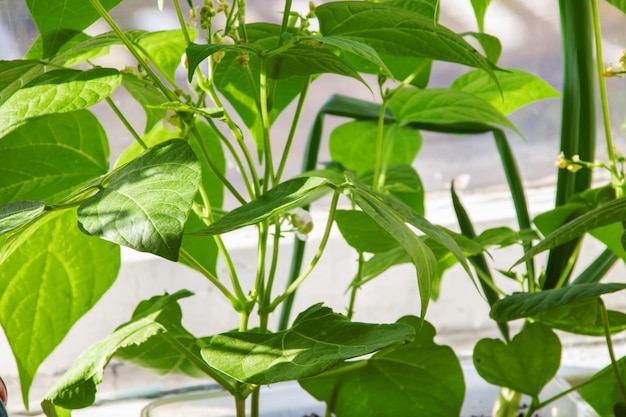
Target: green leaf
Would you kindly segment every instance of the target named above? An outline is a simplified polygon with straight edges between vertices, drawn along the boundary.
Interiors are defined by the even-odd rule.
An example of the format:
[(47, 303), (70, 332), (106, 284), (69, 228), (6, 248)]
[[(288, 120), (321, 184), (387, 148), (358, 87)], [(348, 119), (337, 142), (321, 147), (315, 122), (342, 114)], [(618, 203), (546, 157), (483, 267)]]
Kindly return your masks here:
[[(181, 374), (198, 378), (207, 378), (206, 373), (183, 355), (171, 343), (172, 338), (179, 344), (200, 360), (200, 348), (207, 342), (203, 339), (198, 339), (185, 329), (182, 324), (182, 313), (179, 303), (171, 302), (163, 307), (158, 316), (157, 321), (166, 329), (167, 335), (159, 333), (140, 344), (134, 344), (117, 348), (115, 357), (132, 363), (143, 368), (147, 368), (159, 374)], [(154, 308), (155, 303), (159, 303), (163, 296), (158, 296), (141, 302), (134, 311), (131, 321), (139, 321)]]
[(88, 111), (80, 110), (75, 112), (49, 115), (32, 120), (13, 131), (0, 140), (0, 203), (23, 200), (43, 201), (49, 203), (55, 203), (82, 184), (106, 173), (108, 169), (109, 148), (105, 132), (96, 117)]
[(492, 65), (496, 65), (500, 57), (502, 50), (502, 46), (500, 41), (497, 37), (483, 33), (468, 32), (463, 35), (470, 36), (476, 39), (480, 44), (488, 60), (494, 64)]
[[(605, 332), (600, 298), (584, 299), (579, 302), (570, 304), (543, 312), (534, 317), (534, 319), (552, 328), (562, 330), (571, 333), (593, 336), (604, 336)], [(626, 329), (626, 314), (616, 311), (607, 311), (609, 322), (609, 329), (611, 334), (616, 334)]]
[(626, 0), (607, 0), (608, 3), (611, 4), (620, 10), (624, 13), (626, 13)]
[(335, 220), (340, 231), (343, 237), (348, 244), (360, 252), (379, 253), (388, 251), (397, 247), (398, 243), (394, 238), (363, 212), (354, 210), (337, 210), (335, 214)]
[(458, 35), (433, 20), (414, 12), (397, 7), (389, 7), (384, 4), (365, 2), (350, 2), (338, 1), (320, 5), (315, 10), (320, 26), (320, 31), (323, 36), (338, 37), (362, 42), (371, 46), (380, 54), (426, 58), (457, 63), (483, 69), (492, 74), (492, 67), (489, 61), (482, 56)]
[(241, 382), (264, 385), (282, 381), (293, 380), (317, 374), (344, 360), (368, 354), (387, 347), (407, 342), (413, 339), (415, 332), (413, 328), (404, 324), (374, 324), (351, 322), (344, 316), (334, 313), (328, 308), (317, 304), (300, 313), (291, 328), (277, 333), (263, 334), (252, 332), (230, 332), (213, 336), (207, 346), (202, 349), (202, 356), (210, 366)]
[(251, 44), (238, 44), (234, 45), (220, 44), (198, 44), (192, 43), (186, 47), (186, 53), (188, 61), (188, 81), (192, 80), (196, 69), (204, 60), (218, 52), (233, 52), (243, 54), (259, 55), (264, 51), (259, 45)]
[[(181, 64), (181, 58), (186, 51), (187, 41), (181, 29), (173, 30), (151, 32), (146, 32), (133, 41), (139, 47), (142, 54), (146, 56), (150, 64), (152, 64), (172, 85), (176, 85), (175, 78), (175, 73), (177, 69)], [(197, 37), (198, 31), (191, 28), (188, 32), (189, 36), (192, 41)]]
[(171, 295), (165, 295), (151, 300), (151, 305), (143, 310), (131, 320), (117, 329), (108, 337), (92, 346), (79, 357), (72, 366), (44, 397), (44, 404), (59, 406), (68, 409), (84, 408), (92, 404), (95, 400), (96, 386), (102, 381), (105, 367), (118, 350), (134, 345), (141, 345), (156, 335), (166, 331), (165, 327), (160, 323), (161, 316), (169, 305), (184, 297), (192, 295), (189, 291), (183, 290)]
[(480, 133), (503, 127), (514, 130), (519, 133), (515, 127), (509, 120), (490, 104), (474, 94), (458, 90), (436, 88), (424, 90), (413, 88), (405, 88), (397, 93), (389, 102), (390, 109), (402, 126), (408, 125), (421, 129), (455, 133)]
[(0, 278), (0, 321), (17, 362), (24, 404), (28, 404), (28, 392), (38, 367), (65, 337), (76, 321), (94, 305), (115, 280), (120, 266), (119, 246), (86, 236), (76, 228), (76, 215), (73, 210), (51, 213), (31, 226), (2, 248)]
[(46, 70), (46, 66), (41, 62), (34, 60), (17, 60), (13, 61), (0, 61), (0, 107), (15, 93), (22, 87), (43, 74)]
[(440, 417), (459, 416), (465, 393), (462, 369), (458, 359), (450, 347), (438, 345), (434, 342), (435, 328), (427, 322), (421, 322), (419, 318), (410, 316), (401, 318), (398, 323), (409, 325), (415, 329), (417, 336), (410, 344), (393, 347), (377, 353), (369, 359), (345, 362), (317, 376), (299, 380), (300, 385), (317, 399), (326, 402), (330, 410), (338, 417), (351, 416), (368, 417), (391, 416), (419, 416)]
[[(376, 157), (378, 126), (377, 122), (367, 121), (353, 121), (338, 126), (331, 132), (329, 140), (329, 149), (332, 160), (340, 163), (346, 168), (354, 171), (359, 175), (374, 169)], [(417, 130), (403, 128), (396, 124), (384, 125), (384, 141), (391, 144), (387, 161), (389, 165), (398, 164), (412, 164), (422, 144), (422, 137)]]
[(45, 211), (45, 203), (41, 202), (25, 201), (19, 201), (14, 203), (8, 204), (0, 207), (0, 236), (9, 232), (39, 217)]
[(208, 118), (215, 118), (219, 119), (224, 117), (224, 108), (200, 108), (177, 101), (169, 102), (164, 102), (158, 105), (148, 106), (151, 108), (166, 110), (171, 110), (177, 112), (183, 112), (187, 113), (196, 114)]
[(597, 208), (587, 212), (560, 227), (549, 235), (530, 250), (526, 252), (524, 256), (516, 262), (514, 266), (531, 259), (536, 255), (544, 251), (552, 249), (562, 244), (570, 241), (594, 229), (614, 223), (626, 220), (626, 198), (622, 198), (607, 203)]
[[(43, 58), (49, 58), (55, 55), (65, 43), (88, 27), (100, 17), (98, 13), (87, 0), (25, 0), (33, 19), (38, 28), (43, 40)], [(106, 10), (110, 10), (123, 0), (100, 0), (100, 2)]]
[(383, 253), (376, 253), (363, 264), (362, 275), (357, 275), (351, 285), (356, 287), (360, 287), (375, 278), (379, 276), (393, 266), (411, 262), (411, 258), (403, 247), (397, 247), (395, 248)]
[(473, 355), (474, 364), (479, 375), (491, 384), (502, 387), (506, 387), (518, 392), (537, 398), (546, 384), (555, 376), (560, 366), (561, 356), (561, 344), (558, 337), (550, 328), (539, 323), (526, 323), (520, 332), (507, 344), (498, 339), (482, 339), (476, 344)]
[(510, 69), (496, 73), (500, 85), (500, 89), (495, 86), (489, 77), (484, 75), (484, 72), (475, 70), (467, 73), (458, 78), (452, 83), (451, 88), (473, 94), (483, 99), (488, 102), (495, 108), (504, 114), (507, 115), (533, 102), (551, 98), (556, 98), (560, 96), (559, 92), (542, 79), (529, 73), (524, 72), (516, 69)]
[[(620, 390), (613, 366), (611, 364), (596, 373), (591, 378), (591, 382), (587, 383), (578, 390), (583, 399), (602, 417), (612, 417), (618, 415), (613, 413), (615, 405), (624, 401), (623, 393)], [(616, 363), (618, 369), (622, 380), (626, 377), (626, 357), (622, 357)]]
[(496, 302), (493, 306), (490, 315), (494, 320), (501, 321), (509, 321), (522, 318), (533, 317), (537, 315), (551, 310), (552, 309), (593, 299), (601, 295), (620, 291), (626, 288), (626, 284), (610, 283), (586, 283), (584, 284), (577, 284), (557, 289), (546, 290), (535, 293), (515, 293)]
[(78, 211), (80, 227), (87, 233), (144, 252), (149, 252), (173, 261), (177, 261), (185, 223), (201, 181), (200, 165), (190, 146), (184, 140), (172, 140), (153, 147), (128, 164), (114, 171), (103, 189), (80, 206)]
[(476, 242), (485, 247), (495, 246), (500, 247), (504, 247), (516, 244), (521, 244), (530, 242), (539, 238), (534, 230), (530, 230), (515, 231), (507, 227), (495, 227), (497, 228), (488, 229), (484, 231), (478, 236), (475, 239)]
[(30, 119), (55, 113), (65, 113), (87, 108), (108, 97), (121, 83), (121, 75), (117, 70), (105, 68), (96, 68), (88, 71), (66, 70), (57, 70), (46, 73), (31, 82), (16, 92), (0, 106), (0, 137), (4, 136), (11, 131), (27, 123)]
[[(66, 42), (59, 50), (54, 58), (50, 59), (51, 63), (61, 66), (70, 67), (76, 66), (84, 63), (107, 55), (110, 51), (110, 45), (121, 44), (121, 42), (115, 33), (111, 32), (92, 37), (84, 33), (79, 33)], [(26, 59), (44, 60), (43, 55), (43, 43), (40, 35), (35, 41), (25, 56)]]
[(143, 108), (146, 114), (146, 122), (144, 132), (147, 132), (166, 116), (166, 110), (154, 107), (169, 101), (168, 99), (155, 85), (146, 79), (141, 79), (134, 74), (124, 73), (122, 85), (128, 92)]
[(484, 18), (489, 5), (491, 2), (491, 0), (471, 0), (472, 7), (473, 7), (478, 26), (480, 32), (484, 32)]
[(207, 228), (193, 234), (198, 235), (215, 235), (224, 233), (261, 222), (278, 214), (287, 212), (291, 209), (305, 205), (319, 198), (330, 190), (329, 181), (320, 177), (310, 176), (308, 177), (298, 177), (283, 182), (252, 201), (229, 212)]

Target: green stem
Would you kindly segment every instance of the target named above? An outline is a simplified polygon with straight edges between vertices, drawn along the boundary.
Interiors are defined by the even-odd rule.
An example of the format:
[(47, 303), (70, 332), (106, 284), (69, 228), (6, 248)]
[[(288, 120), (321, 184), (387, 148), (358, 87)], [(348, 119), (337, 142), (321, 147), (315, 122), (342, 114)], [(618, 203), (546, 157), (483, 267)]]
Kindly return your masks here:
[(264, 148), (263, 150), (265, 157), (265, 168), (263, 186), (263, 191), (266, 192), (270, 185), (274, 186), (275, 184), (272, 150), (270, 139), (270, 125), (269, 114), (267, 105), (268, 101), (267, 92), (267, 60), (262, 58), (261, 59), (261, 64), (259, 81), (260, 83), (260, 109), (261, 117)]
[[(292, 0), (285, 0), (285, 1), (281, 26), (281, 34), (286, 32), (289, 24), (289, 20), (291, 12), (292, 2)], [(279, 46), (283, 45), (284, 40), (282, 36), (280, 36), (279, 39)]]
[(278, 217), (274, 221), (275, 227), (274, 232), (274, 236), (272, 250), (272, 256), (271, 260), (270, 269), (268, 273), (265, 295), (266, 295), (262, 301), (261, 299), (261, 304), (259, 308), (259, 313), (265, 314), (269, 314), (269, 311), (267, 311), (269, 305), (274, 282), (278, 265), (280, 242), (281, 236), (281, 232), (280, 223)]
[[(257, 271), (255, 283), (255, 291), (260, 304), (263, 305), (266, 301), (266, 272), (265, 268), (266, 264), (267, 248), (269, 233), (269, 221), (265, 220), (258, 225), (259, 233), (259, 238), (257, 256)], [(259, 311), (260, 326), (260, 332), (263, 333), (267, 330), (267, 311)]]
[(387, 143), (385, 147), (385, 137), (384, 132), (385, 120), (388, 103), (387, 98), (384, 98), (380, 108), (379, 114), (376, 145), (376, 157), (374, 169), (373, 183), (372, 183), (374, 191), (379, 191), (384, 185), (386, 175), (385, 170), (387, 163), (384, 161), (385, 149), (391, 146)]
[(284, 293), (277, 297), (270, 305), (269, 311), (274, 311), (277, 306), (286, 298), (291, 294), (294, 293), (315, 268), (323, 253), (331, 232), (339, 197), (342, 193), (338, 190), (334, 192), (330, 206), (330, 209), (326, 226), (321, 242), (315, 255), (308, 266), (287, 288)]
[(179, 0), (173, 0), (174, 6), (176, 10), (177, 17), (179, 21), (179, 25), (183, 34), (184, 38), (187, 45), (191, 44), (191, 39), (188, 32), (187, 28), (187, 24), (184, 18), (179, 2)]
[(144, 57), (139, 52), (135, 46), (111, 17), (107, 11), (102, 5), (99, 0), (89, 0), (89, 1), (99, 14), (107, 23), (137, 61), (139, 66), (141, 66), (159, 89), (172, 101), (178, 101), (178, 97), (164, 85), (160, 78), (145, 61)]
[(131, 134), (135, 140), (145, 151), (148, 147), (145, 143), (140, 136), (132, 126), (110, 97), (106, 97), (106, 101), (119, 119), (124, 125)]
[(246, 417), (245, 408), (246, 403), (246, 399), (245, 398), (235, 397), (236, 411), (236, 417)]
[(608, 313), (603, 301), (599, 298), (598, 306), (599, 307), (605, 334), (606, 344), (617, 383), (619, 389), (623, 399), (626, 401), (626, 387), (622, 378), (614, 351), (611, 335), (610, 328)]
[(289, 133), (276, 174), (276, 181), (279, 182), (283, 174), (295, 135), (302, 112), (310, 84), (310, 77), (307, 77), (304, 81), (304, 85), (300, 93), (300, 95), (294, 115)]
[(347, 311), (347, 319), (352, 320), (354, 313), (354, 309), (356, 301), (356, 295), (362, 284), (363, 278), (363, 269), (365, 262), (363, 252), (359, 252), (358, 262), (358, 266), (357, 275), (353, 282), (351, 286), (351, 291), (349, 305)]

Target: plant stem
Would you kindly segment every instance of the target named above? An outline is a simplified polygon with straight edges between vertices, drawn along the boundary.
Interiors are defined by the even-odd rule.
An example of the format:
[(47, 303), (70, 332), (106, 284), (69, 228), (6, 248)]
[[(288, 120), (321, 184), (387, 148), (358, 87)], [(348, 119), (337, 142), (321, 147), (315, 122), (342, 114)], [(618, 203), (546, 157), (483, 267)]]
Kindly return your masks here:
[(326, 245), (330, 236), (338, 202), (341, 192), (336, 190), (333, 195), (332, 200), (330, 205), (330, 209), (326, 226), (323, 236), (317, 251), (306, 270), (301, 273), (288, 287), (283, 294), (279, 296), (270, 304), (269, 311), (273, 311), (283, 300), (296, 291), (298, 287), (299, 287), (315, 268), (324, 251)]
[(106, 97), (106, 101), (119, 119), (124, 125), (136, 141), (145, 151), (148, 147), (120, 110), (110, 97)]
[(263, 187), (263, 191), (266, 192), (270, 185), (274, 186), (275, 184), (272, 150), (270, 139), (270, 123), (268, 110), (267, 83), (267, 61), (265, 58), (261, 58), (261, 64), (259, 81), (260, 85), (260, 109), (262, 125), (263, 143), (263, 150), (265, 157), (265, 165)]
[(140, 54), (135, 46), (111, 17), (107, 11), (102, 5), (99, 0), (89, 0), (89, 1), (99, 14), (107, 23), (137, 61), (138, 65), (142, 67), (160, 90), (172, 101), (178, 101), (178, 97), (164, 85), (160, 78), (145, 61), (144, 57)]
[(362, 284), (363, 273), (363, 269), (365, 261), (364, 257), (363, 252), (359, 252), (357, 276), (353, 281), (351, 285), (351, 289), (350, 300), (349, 305), (347, 311), (347, 319), (352, 320), (354, 312), (354, 308), (356, 300), (356, 295)]
[(185, 41), (187, 45), (191, 44), (191, 40), (187, 28), (187, 24), (184, 18), (180, 5), (179, 0), (173, 0), (174, 5), (181, 30), (185, 39)]
[[(286, 32), (288, 27), (292, 4), (292, 0), (285, 0), (281, 25), (281, 34)], [(279, 39), (279, 46), (283, 45), (284, 40), (282, 36), (280, 36)]]
[(273, 286), (278, 265), (278, 258), (280, 245), (281, 233), (280, 223), (277, 215), (274, 221), (275, 228), (273, 237), (274, 236), (272, 248), (272, 255), (270, 267), (268, 274), (266, 287), (265, 294), (266, 295), (262, 301), (261, 299), (261, 304), (259, 308), (259, 313), (269, 314), (269, 311), (267, 311), (270, 301)]
[(379, 114), (376, 145), (376, 156), (372, 186), (374, 191), (380, 191), (384, 183), (386, 175), (384, 168), (387, 164), (383, 161), (385, 152), (384, 151), (385, 148), (392, 145), (387, 144), (385, 147), (384, 138), (384, 124), (388, 102), (386, 96), (382, 102)]
[(609, 355), (617, 383), (619, 389), (623, 399), (626, 401), (626, 387), (622, 378), (618, 364), (615, 356), (614, 349), (611, 336), (610, 325), (608, 314), (608, 312), (603, 301), (600, 298), (598, 301), (598, 306), (602, 319), (607, 347)]

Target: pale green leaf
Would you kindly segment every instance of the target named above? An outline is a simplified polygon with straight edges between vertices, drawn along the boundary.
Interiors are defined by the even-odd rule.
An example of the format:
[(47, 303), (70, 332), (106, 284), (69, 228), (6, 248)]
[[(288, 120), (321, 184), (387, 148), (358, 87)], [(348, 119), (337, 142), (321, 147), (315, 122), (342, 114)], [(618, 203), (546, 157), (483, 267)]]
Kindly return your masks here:
[(236, 229), (255, 224), (281, 213), (285, 213), (294, 208), (305, 205), (319, 198), (330, 191), (329, 181), (324, 178), (312, 176), (308, 177), (299, 177), (283, 182), (252, 201), (229, 212), (207, 228), (193, 234), (198, 235), (213, 235), (225, 233)]
[(102, 382), (105, 367), (118, 350), (129, 346), (142, 344), (159, 333), (164, 333), (167, 329), (159, 322), (160, 316), (167, 307), (179, 299), (192, 295), (189, 291), (183, 290), (173, 294), (156, 297), (151, 301), (151, 305), (125, 324), (121, 326), (108, 337), (92, 346), (79, 357), (68, 371), (55, 384), (45, 396), (44, 402), (69, 409), (83, 408), (92, 404), (95, 400), (96, 386)]
[(0, 258), (2, 266), (0, 270), (0, 321), (17, 362), (24, 402), (28, 405), (28, 392), (38, 367), (65, 337), (76, 321), (94, 305), (115, 280), (120, 266), (119, 246), (84, 235), (76, 228), (76, 211), (70, 210), (49, 214), (18, 235), (11, 243), (4, 246)]
[(484, 21), (485, 15), (491, 0), (471, 0), (471, 2), (477, 22), (480, 33), (484, 31)]
[(67, 70), (57, 70), (46, 73), (31, 82), (8, 98), (0, 107), (0, 137), (25, 124), (33, 118), (55, 113), (65, 113), (87, 108), (107, 98), (121, 83), (121, 75), (117, 70), (104, 68), (98, 68), (87, 71)]
[(335, 213), (335, 221), (345, 241), (359, 252), (377, 253), (386, 252), (398, 246), (398, 242), (394, 238), (363, 212), (354, 210), (337, 210)]
[[(25, 0), (33, 19), (38, 28), (43, 40), (43, 58), (49, 58), (54, 56), (65, 43), (88, 27), (97, 20), (100, 16), (89, 1), (81, 0)], [(123, 0), (100, 0), (100, 2), (106, 10), (110, 10)]]
[[(52, 64), (68, 67), (73, 67), (106, 55), (110, 52), (110, 46), (121, 43), (117, 37), (113, 33), (109, 33), (92, 37), (84, 33), (79, 33), (64, 44), (60, 49), (55, 57), (49, 60)], [(43, 43), (40, 35), (35, 41), (25, 56), (25, 59), (43, 60)]]
[(35, 60), (17, 60), (13, 61), (0, 61), (0, 107), (15, 93), (21, 88), (44, 73), (47, 68), (43, 63)]
[(607, 0), (607, 2), (611, 4), (626, 14), (626, 0)]
[(104, 130), (94, 115), (84, 109), (79, 111), (61, 114), (54, 114), (35, 119), (16, 129), (0, 140), (0, 203), (22, 200), (44, 201), (48, 203), (55, 203), (85, 182), (105, 174), (108, 169), (109, 147)]
[[(353, 121), (338, 126), (331, 132), (329, 140), (329, 149), (332, 160), (340, 163), (347, 169), (355, 171), (359, 175), (374, 169), (376, 160), (378, 126), (377, 122), (363, 121)], [(388, 165), (401, 164), (411, 164), (422, 146), (422, 136), (417, 130), (403, 128), (396, 124), (386, 124), (383, 131), (385, 144), (389, 145), (389, 152), (387, 161)]]
[(194, 199), (199, 187), (201, 179), (200, 165), (193, 151), (185, 141), (175, 139), (150, 148), (139, 157), (128, 164), (116, 170), (110, 177), (102, 190), (89, 199), (79, 207), (79, 225), (85, 232), (140, 251), (152, 253), (170, 260), (178, 260), (183, 231)]
[[(147, 58), (150, 64), (154, 65), (159, 71), (171, 84), (175, 85), (175, 74), (177, 69), (181, 64), (181, 58), (185, 52), (187, 45), (187, 41), (181, 29), (174, 30), (151, 32), (147, 32), (136, 38), (134, 42), (140, 49), (140, 50)], [(197, 37), (198, 31), (190, 28), (187, 32), (192, 42)]]
[(398, 322), (413, 327), (417, 334), (416, 339), (408, 344), (394, 347), (378, 353), (366, 360), (345, 362), (317, 376), (299, 380), (300, 385), (317, 399), (326, 402), (330, 410), (338, 417), (350, 416), (369, 417), (392, 416), (417, 416), (442, 417), (459, 416), (465, 393), (462, 367), (451, 347), (438, 345), (434, 343), (435, 328), (427, 322), (422, 322), (416, 317), (403, 317)]
[(412, 327), (404, 324), (370, 324), (349, 321), (346, 317), (333, 312), (328, 308), (319, 304), (311, 307), (299, 314), (291, 328), (277, 333), (239, 332), (224, 333), (211, 337), (209, 344), (202, 349), (202, 355), (208, 364), (235, 379), (242, 382), (264, 385), (282, 381), (297, 379), (317, 374), (344, 360), (368, 354), (387, 347), (408, 342), (414, 338), (415, 332)]
[(493, 305), (490, 316), (495, 320), (504, 322), (527, 317), (533, 317), (541, 313), (547, 312), (554, 308), (558, 308), (569, 305), (596, 298), (604, 294), (608, 294), (626, 289), (626, 284), (612, 283), (588, 283), (571, 285), (562, 288), (546, 290), (535, 293), (515, 293), (500, 300)]
[(480, 133), (503, 127), (517, 131), (513, 124), (501, 113), (489, 103), (474, 94), (459, 90), (435, 88), (424, 90), (413, 88), (406, 88), (396, 93), (389, 103), (390, 109), (402, 126), (409, 125), (418, 128), (436, 131), (466, 133)]
[(561, 344), (557, 335), (548, 327), (539, 323), (526, 323), (520, 332), (508, 344), (498, 339), (482, 339), (476, 344), (473, 355), (474, 364), (479, 375), (491, 384), (502, 387), (506, 387), (518, 392), (537, 398), (546, 384), (555, 376), (560, 366), (561, 356)]
[(465, 74), (455, 80), (451, 86), (451, 88), (471, 93), (487, 101), (495, 108), (504, 114), (507, 115), (533, 102), (546, 99), (559, 97), (561, 95), (557, 91), (546, 82), (540, 78), (528, 73), (515, 69), (510, 69), (496, 74), (500, 84), (500, 89), (495, 86), (489, 77), (484, 75), (482, 71), (472, 71)]

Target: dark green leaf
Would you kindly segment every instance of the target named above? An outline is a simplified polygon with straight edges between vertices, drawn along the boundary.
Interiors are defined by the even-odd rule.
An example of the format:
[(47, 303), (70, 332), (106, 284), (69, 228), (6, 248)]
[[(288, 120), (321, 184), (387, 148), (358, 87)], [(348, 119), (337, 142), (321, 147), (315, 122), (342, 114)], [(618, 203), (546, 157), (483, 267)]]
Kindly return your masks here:
[(529, 242), (539, 238), (534, 230), (523, 230), (518, 232), (506, 227), (495, 227), (497, 228), (488, 229), (482, 232), (475, 240), (484, 247), (495, 246), (500, 247), (504, 247), (516, 244), (520, 244)]
[[(538, 314), (534, 319), (552, 328), (561, 330), (572, 333), (593, 336), (604, 336), (605, 332), (603, 320), (603, 314), (600, 308), (600, 298), (594, 298), (551, 309), (545, 312)], [(611, 334), (618, 333), (626, 329), (626, 314), (616, 311), (608, 311), (609, 327)]]
[(626, 13), (626, 0), (607, 0), (608, 2), (620, 10), (624, 13)]
[(233, 210), (205, 229), (195, 233), (195, 235), (212, 235), (225, 233), (236, 229), (255, 224), (281, 213), (287, 212), (291, 209), (305, 205), (320, 197), (330, 191), (329, 182), (326, 178), (310, 176), (311, 177), (298, 177), (284, 182), (273, 188), (266, 193), (248, 203)]
[(517, 131), (510, 121), (490, 104), (476, 95), (464, 91), (448, 89), (432, 89), (422, 90), (414, 88), (405, 88), (397, 93), (389, 102), (389, 107), (402, 126), (410, 125), (422, 129), (456, 133), (477, 133), (489, 131), (495, 128), (505, 127)]
[(241, 382), (263, 385), (315, 375), (344, 360), (368, 354), (387, 347), (407, 342), (413, 339), (415, 332), (412, 327), (404, 324), (372, 324), (353, 322), (329, 309), (318, 304), (302, 312), (295, 320), (292, 328), (274, 334), (264, 334), (253, 332), (233, 332), (220, 334), (212, 337), (208, 345), (202, 349), (202, 356), (210, 366)]
[(491, 79), (481, 71), (476, 70), (467, 73), (456, 79), (451, 86), (451, 88), (471, 93), (483, 99), (491, 104), (494, 108), (507, 115), (533, 102), (546, 99), (559, 97), (559, 93), (555, 89), (542, 79), (531, 74), (515, 69), (509, 69), (505, 71), (500, 71), (496, 74), (501, 88), (494, 85)]
[(97, 68), (88, 71), (66, 70), (55, 70), (44, 74), (11, 95), (0, 107), (0, 137), (25, 124), (32, 118), (57, 113), (65, 113), (87, 108), (108, 97), (121, 83), (121, 75), (117, 70), (105, 68)]
[(366, 214), (364, 212), (353, 210), (337, 210), (335, 214), (335, 220), (340, 231), (343, 237), (348, 244), (360, 252), (379, 253), (388, 251), (398, 246), (398, 242)]
[[(602, 417), (618, 417), (614, 412), (615, 405), (624, 401), (623, 394), (619, 387), (619, 383), (616, 378), (615, 371), (611, 364), (591, 376), (593, 381), (581, 387), (578, 391), (584, 400)], [(616, 362), (622, 381), (626, 376), (626, 357), (623, 357)]]
[(45, 209), (45, 205), (43, 202), (20, 201), (1, 206), (0, 207), (0, 236), (19, 227), (27, 223), (41, 215)]
[(596, 298), (601, 295), (620, 291), (626, 288), (626, 284), (610, 283), (599, 284), (597, 283), (591, 283), (587, 284), (578, 284), (556, 289), (546, 290), (535, 293), (515, 293), (502, 299), (493, 305), (490, 316), (497, 321), (507, 321), (534, 316), (552, 309)]
[(104, 130), (94, 115), (85, 110), (61, 114), (54, 114), (35, 119), (16, 129), (0, 140), (0, 203), (23, 200), (43, 201), (52, 204), (63, 198), (82, 184), (106, 173), (108, 169), (109, 147)]
[(110, 177), (103, 190), (93, 196), (79, 207), (79, 224), (85, 232), (140, 251), (152, 253), (170, 260), (177, 261), (185, 223), (201, 181), (200, 165), (193, 151), (184, 140), (172, 140), (153, 147), (128, 164), (116, 170)]
[(537, 398), (546, 384), (555, 376), (560, 366), (561, 356), (561, 344), (558, 337), (550, 328), (539, 323), (526, 323), (520, 332), (507, 344), (498, 339), (482, 339), (476, 344), (473, 355), (474, 364), (479, 375), (491, 384), (502, 387), (506, 387), (518, 392)]
[[(55, 57), (50, 60), (54, 64), (67, 67), (72, 67), (106, 55), (109, 53), (111, 45), (120, 44), (121, 42), (114, 33), (108, 33), (92, 37), (81, 32), (69, 40), (60, 48)], [(43, 45), (41, 35), (35, 41), (25, 56), (26, 59), (30, 59), (43, 60)]]
[(416, 317), (404, 317), (397, 322), (412, 326), (418, 335), (414, 341), (408, 344), (387, 349), (366, 360), (345, 362), (317, 376), (300, 380), (300, 385), (319, 400), (326, 402), (330, 410), (338, 417), (350, 416), (369, 417), (392, 416), (419, 416), (440, 417), (459, 416), (464, 397), (465, 389), (462, 370), (458, 359), (450, 347), (434, 344), (435, 328), (427, 322), (422, 322)]
[(108, 337), (92, 346), (80, 356), (72, 366), (64, 375), (50, 390), (45, 396), (44, 403), (52, 404), (69, 409), (83, 408), (92, 405), (95, 399), (96, 386), (102, 381), (105, 367), (118, 350), (134, 345), (141, 345), (157, 334), (166, 332), (166, 328), (160, 323), (161, 315), (167, 307), (179, 299), (193, 295), (189, 292), (184, 290), (171, 295), (165, 295), (151, 300), (152, 305), (145, 309), (130, 321), (120, 327)]
[(612, 201), (585, 213), (560, 227), (549, 235), (530, 250), (526, 252), (524, 256), (515, 263), (515, 265), (531, 259), (536, 255), (546, 250), (554, 248), (581, 236), (587, 232), (597, 228), (617, 222), (626, 221), (626, 197)]
[(192, 43), (186, 48), (186, 52), (188, 61), (188, 81), (192, 80), (196, 69), (200, 63), (212, 55), (218, 52), (233, 52), (237, 53), (259, 55), (263, 50), (260, 46), (253, 44), (239, 44), (235, 45), (217, 44), (198, 44)]
[(174, 101), (172, 102), (165, 102), (158, 105), (149, 106), (152, 108), (182, 112), (188, 113), (195, 114), (208, 118), (222, 118), (224, 115), (224, 108), (200, 108), (183, 103), (179, 101)]
[[(92, 24), (100, 17), (89, 1), (81, 0), (26, 0), (27, 5), (43, 39), (43, 58), (49, 58), (55, 55), (58, 50), (69, 40)], [(100, 2), (106, 10), (110, 10), (123, 0), (100, 0)]]
[(317, 7), (315, 11), (320, 24), (320, 31), (323, 36), (341, 37), (369, 44), (380, 54), (427, 58), (458, 63), (483, 69), (492, 74), (491, 64), (458, 35), (433, 20), (416, 13), (397, 7), (389, 7), (384, 4), (365, 2), (347, 2), (340, 1), (323, 4)]
[(356, 276), (351, 285), (357, 287), (359, 287), (377, 277), (393, 266), (407, 263), (411, 263), (411, 258), (403, 247), (397, 247), (395, 248), (383, 253), (378, 253), (373, 256), (364, 263), (362, 271), (362, 276)]
[(65, 337), (76, 321), (94, 305), (115, 280), (120, 266), (119, 246), (86, 236), (76, 228), (76, 215), (73, 210), (50, 213), (31, 226), (2, 248), (0, 278), (0, 321), (17, 362), (24, 402), (28, 405), (28, 392), (39, 365)]

